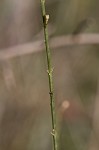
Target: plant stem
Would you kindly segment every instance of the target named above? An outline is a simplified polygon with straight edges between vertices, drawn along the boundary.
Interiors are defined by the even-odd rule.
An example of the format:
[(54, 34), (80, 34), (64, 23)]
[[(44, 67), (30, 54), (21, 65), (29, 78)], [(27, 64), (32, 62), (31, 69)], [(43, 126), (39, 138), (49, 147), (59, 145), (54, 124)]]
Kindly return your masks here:
[(52, 72), (53, 74), (53, 69), (51, 63), (51, 55), (49, 46), (48, 31), (47, 26), (49, 17), (50, 16), (46, 14), (45, 4), (45, 0), (40, 0), (41, 2), (42, 13), (43, 21), (44, 32), (45, 42), (46, 52), (47, 60), (47, 64), (48, 70), (47, 70), (49, 82), (49, 86), (50, 102), (51, 113), (52, 123), (52, 132), (51, 134), (53, 138), (53, 148), (54, 150), (58, 150), (58, 143), (57, 138), (56, 123), (55, 108), (55, 103), (53, 89), (53, 76)]

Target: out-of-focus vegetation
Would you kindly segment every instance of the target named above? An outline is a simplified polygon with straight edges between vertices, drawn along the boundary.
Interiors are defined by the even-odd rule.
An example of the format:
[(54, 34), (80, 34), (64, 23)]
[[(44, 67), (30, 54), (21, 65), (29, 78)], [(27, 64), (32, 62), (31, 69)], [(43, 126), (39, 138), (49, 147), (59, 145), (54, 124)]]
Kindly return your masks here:
[[(46, 70), (46, 64), (45, 51), (9, 59), (5, 61), (0, 60), (0, 150), (51, 150), (51, 125), (48, 88), (48, 80)], [(99, 96), (98, 80), (99, 72), (98, 70), (99, 66), (99, 54), (98, 45), (83, 45), (79, 46), (67, 46), (52, 50), (53, 63), (54, 69), (55, 96), (59, 131), (59, 140), (60, 150), (98, 150), (99, 132), (99, 104), (98, 100)], [(0, 49), (9, 47), (29, 42), (34, 40), (36, 35), (42, 30), (42, 23), (40, 2), (35, 0), (0, 0)], [(98, 33), (99, 25), (98, 0), (89, 0), (85, 1), (73, 0), (47, 0), (47, 10), (50, 15), (50, 24), (52, 29), (56, 30), (50, 37), (70, 34), (74, 33), (78, 26), (83, 20), (92, 19), (89, 25), (84, 28), (81, 32), (94, 33)], [(65, 106), (64, 100), (67, 102)], [(42, 39), (42, 36), (38, 38)]]

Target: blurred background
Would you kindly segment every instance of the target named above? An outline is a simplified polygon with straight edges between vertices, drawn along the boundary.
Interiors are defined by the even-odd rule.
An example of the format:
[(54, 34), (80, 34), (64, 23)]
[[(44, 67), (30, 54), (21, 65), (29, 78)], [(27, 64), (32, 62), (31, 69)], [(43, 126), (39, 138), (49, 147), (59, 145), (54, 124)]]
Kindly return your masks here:
[[(51, 121), (48, 83), (46, 59), (44, 48), (38, 48), (42, 45), (43, 37), (43, 31), (42, 22), (40, 1), (34, 0), (0, 0), (0, 150), (52, 150), (51, 127)], [(57, 39), (52, 49), (51, 48), (53, 66), (54, 68), (54, 86), (57, 120), (57, 125), (59, 133), (59, 150), (98, 150), (99, 148), (99, 97), (99, 46), (94, 44), (80, 45), (65, 45), (57, 46)], [(79, 33), (98, 33), (99, 29), (99, 0), (85, 0), (81, 1), (77, 0), (46, 0), (46, 6), (47, 12), (50, 16), (49, 23), (49, 39), (53, 41), (53, 37), (60, 37), (60, 43), (62, 43), (61, 36), (71, 35), (73, 37)], [(28, 48), (32, 49), (36, 52), (28, 53)], [(22, 50), (24, 53), (24, 47), (27, 52), (27, 55), (21, 54)], [(18, 51), (21, 55), (16, 55)], [(28, 45), (28, 43), (34, 43)], [(11, 55), (14, 54), (14, 57)]]

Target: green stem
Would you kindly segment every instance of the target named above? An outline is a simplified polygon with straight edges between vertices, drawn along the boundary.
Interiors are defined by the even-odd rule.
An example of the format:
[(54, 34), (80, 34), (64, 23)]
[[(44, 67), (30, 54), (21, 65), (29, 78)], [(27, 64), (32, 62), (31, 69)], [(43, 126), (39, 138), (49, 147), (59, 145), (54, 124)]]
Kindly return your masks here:
[(49, 17), (50, 16), (46, 14), (45, 5), (45, 0), (40, 0), (41, 2), (42, 13), (43, 21), (44, 32), (45, 42), (46, 51), (47, 61), (48, 68), (47, 73), (48, 71), (49, 86), (50, 102), (51, 113), (52, 123), (52, 132), (51, 134), (53, 138), (53, 146), (54, 150), (58, 150), (57, 134), (56, 127), (56, 123), (55, 108), (54, 94), (53, 91), (53, 71), (51, 63), (51, 57), (49, 45), (48, 32), (47, 26)]

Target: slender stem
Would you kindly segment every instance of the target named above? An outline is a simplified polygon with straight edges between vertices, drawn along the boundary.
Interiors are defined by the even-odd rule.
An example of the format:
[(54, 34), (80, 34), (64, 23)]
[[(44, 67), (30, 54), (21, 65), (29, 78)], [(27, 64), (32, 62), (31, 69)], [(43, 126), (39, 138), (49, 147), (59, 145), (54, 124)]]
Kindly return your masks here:
[(55, 108), (54, 94), (53, 91), (53, 71), (51, 63), (51, 57), (49, 45), (48, 33), (47, 26), (49, 17), (50, 16), (46, 14), (45, 4), (45, 0), (41, 0), (42, 15), (43, 19), (44, 32), (45, 42), (46, 52), (47, 60), (48, 70), (47, 70), (49, 82), (49, 86), (50, 102), (51, 113), (52, 123), (52, 132), (51, 134), (53, 138), (53, 148), (54, 150), (58, 150), (57, 134), (56, 127), (56, 123)]

